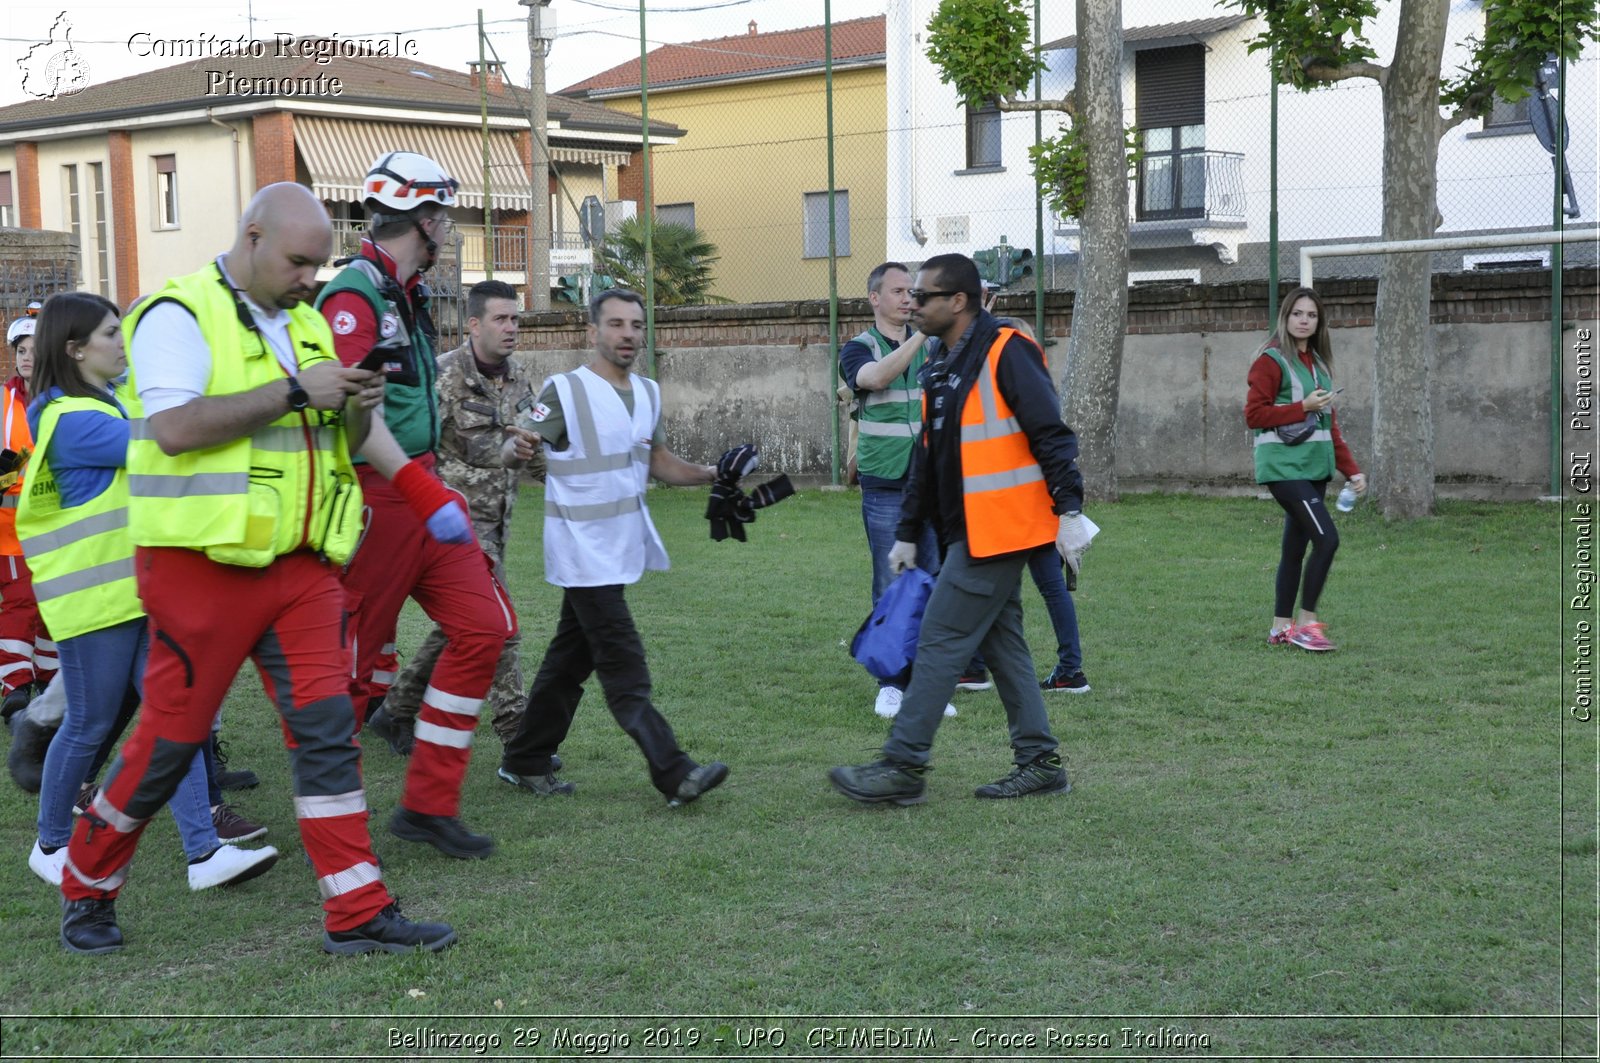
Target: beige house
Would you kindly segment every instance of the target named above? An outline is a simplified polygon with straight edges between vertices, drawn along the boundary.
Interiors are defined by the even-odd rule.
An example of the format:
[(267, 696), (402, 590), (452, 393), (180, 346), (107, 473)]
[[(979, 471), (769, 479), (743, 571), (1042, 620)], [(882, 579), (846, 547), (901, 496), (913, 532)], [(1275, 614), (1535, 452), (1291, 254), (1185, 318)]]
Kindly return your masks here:
[[(719, 249), (713, 293), (740, 303), (827, 297), (829, 286), (828, 118), (825, 27), (762, 32), (753, 20), (738, 36), (662, 46), (646, 54), (650, 120), (670, 122), (688, 131), (680, 143), (657, 146), (652, 153), (652, 199), (657, 220), (694, 225)], [(865, 294), (867, 274), (885, 257), (887, 119), (884, 15), (835, 23), (832, 28), (833, 133), (836, 145), (833, 206), (838, 288), (844, 296)], [(560, 91), (566, 98), (600, 102), (637, 120), (642, 110), (641, 61), (637, 57)], [(644, 199), (642, 185), (623, 185), (623, 199)]]
[[(340, 236), (341, 253), (353, 251), (363, 224), (360, 183), (372, 161), (385, 151), (407, 149), (434, 156), (462, 186), (454, 212), (459, 237), (450, 278), (466, 286), (491, 274), (526, 291), (533, 145), (527, 121), (526, 92), (504, 84), (497, 64), (490, 64), (483, 87), (476, 69), (451, 70), (401, 58), (278, 58), (270, 47), (261, 58), (201, 59), (87, 88), (73, 95), (0, 107), (0, 226), (67, 231), (81, 248), (81, 285), (124, 305), (229, 246), (243, 205), (264, 185), (289, 179), (307, 185), (326, 203)], [(579, 207), (616, 200), (618, 184), (643, 145), (640, 122), (596, 104), (551, 96), (547, 129), (552, 174), (549, 187), (553, 274), (586, 254)], [(651, 144), (673, 144), (682, 132), (666, 122), (651, 122)], [(481, 128), (480, 101), (487, 97), (487, 133)]]

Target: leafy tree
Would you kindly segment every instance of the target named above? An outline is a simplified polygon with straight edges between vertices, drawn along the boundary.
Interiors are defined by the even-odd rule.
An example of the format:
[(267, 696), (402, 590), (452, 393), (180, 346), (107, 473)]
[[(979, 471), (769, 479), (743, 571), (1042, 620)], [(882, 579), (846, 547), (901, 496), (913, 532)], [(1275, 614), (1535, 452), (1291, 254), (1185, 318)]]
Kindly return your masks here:
[[(1596, 33), (1596, 0), (1483, 0), (1484, 36), (1471, 39), (1471, 59), (1452, 77), (1441, 73), (1450, 0), (1400, 0), (1397, 42), (1391, 63), (1380, 65), (1367, 39), (1368, 26), (1378, 13), (1377, 0), (1229, 0), (1235, 6), (1264, 20), (1265, 29), (1251, 44), (1253, 50), (1271, 49), (1281, 81), (1303, 90), (1350, 78), (1369, 77), (1380, 84), (1384, 122), (1382, 238), (1386, 240), (1424, 239), (1434, 234), (1441, 222), (1436, 203), (1438, 146), (1443, 134), (1463, 121), (1487, 114), (1495, 96), (1514, 101), (1530, 93), (1535, 71), (1549, 53), (1573, 59)], [(1434, 506), (1434, 464), (1429, 342), (1430, 260), (1424, 253), (1383, 256), (1377, 297), (1372, 480), (1381, 510), (1388, 518), (1430, 515)]]
[[(714, 281), (711, 267), (719, 260), (717, 248), (694, 226), (656, 221), (653, 227), (654, 293), (657, 305), (701, 305), (730, 302), (711, 293)], [(608, 234), (598, 253), (601, 271), (614, 276), (622, 286), (643, 292), (645, 285), (645, 247), (643, 222), (636, 217), (625, 220)]]
[(1064, 415), (1080, 436), (1086, 494), (1108, 500), (1117, 497), (1115, 433), (1127, 305), (1128, 230), (1127, 183), (1130, 162), (1122, 120), (1122, 0), (1077, 0), (1078, 50), (1075, 87), (1066, 98), (1053, 100), (1020, 99), (1031, 92), (1033, 75), (1043, 70), (1043, 59), (1032, 50), (1030, 22), (1020, 0), (943, 0), (929, 24), (928, 56), (971, 107), (993, 102), (1001, 111), (1061, 112), (1071, 120), (1066, 131), (1029, 149), (1036, 179), (1054, 209), (1081, 220), (1081, 261), (1063, 391)]

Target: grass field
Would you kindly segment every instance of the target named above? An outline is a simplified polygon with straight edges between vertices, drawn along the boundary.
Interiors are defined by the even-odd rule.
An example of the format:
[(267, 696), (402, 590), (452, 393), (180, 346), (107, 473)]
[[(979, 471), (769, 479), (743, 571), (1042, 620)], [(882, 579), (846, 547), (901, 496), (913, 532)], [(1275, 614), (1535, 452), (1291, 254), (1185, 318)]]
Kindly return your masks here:
[[(1192, 1057), (1595, 1057), (1595, 725), (1573, 723), (1564, 710), (1560, 514), (1554, 506), (1444, 504), (1437, 519), (1387, 526), (1366, 508), (1340, 520), (1343, 543), (1321, 611), (1341, 652), (1319, 656), (1265, 645), (1281, 512), (1270, 501), (1146, 496), (1092, 510), (1104, 531), (1087, 560), (1077, 600), (1092, 694), (1048, 696), (1075, 788), (1067, 797), (978, 803), (970, 791), (1009, 769), (1002, 711), (994, 692), (963, 694), (938, 735), (928, 803), (914, 808), (860, 808), (828, 789), (828, 766), (872, 760), (886, 728), (870, 711), (874, 686), (843, 648), (867, 609), (868, 566), (855, 496), (809, 490), (760, 515), (747, 544), (709, 542), (700, 491), (658, 491), (651, 502), (675, 565), (629, 591), (664, 711), (692, 756), (729, 762), (729, 783), (696, 805), (670, 811), (649, 785), (642, 761), (591, 689), (562, 755), (577, 798), (539, 800), (497, 782), (498, 741), (481, 729), (463, 814), (501, 845), (489, 862), (456, 862), (386, 835), (404, 767), (380, 742), (366, 754), (368, 796), (387, 881), (412, 916), (453, 921), (462, 941), (437, 956), (335, 958), (319, 952), (320, 907), (298, 844), (278, 731), (252, 671), (240, 677), (226, 709), (234, 760), (264, 779), (238, 802), (286, 854), (273, 873), (231, 892), (189, 893), (171, 819), (153, 823), (118, 907), (128, 949), (104, 959), (68, 955), (57, 945), (58, 898), (26, 870), (36, 804), (8, 785), (0, 796), (3, 1055), (356, 1058), (558, 1055), (877, 1058)], [(537, 491), (519, 509), (512, 576), (530, 678), (553, 624), (558, 594), (541, 580)], [(1054, 660), (1043, 603), (1025, 586), (1024, 606), (1041, 676)], [(401, 647), (420, 641), (421, 617), (407, 614)]]

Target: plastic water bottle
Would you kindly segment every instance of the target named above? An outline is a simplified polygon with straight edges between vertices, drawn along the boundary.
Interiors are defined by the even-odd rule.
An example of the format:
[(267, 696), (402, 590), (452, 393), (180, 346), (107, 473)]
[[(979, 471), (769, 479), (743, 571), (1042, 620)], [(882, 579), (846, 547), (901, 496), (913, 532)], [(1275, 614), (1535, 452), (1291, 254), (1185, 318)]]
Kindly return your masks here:
[(1336, 507), (1338, 511), (1346, 513), (1350, 512), (1355, 508), (1358, 496), (1352, 484), (1346, 482), (1336, 498)]

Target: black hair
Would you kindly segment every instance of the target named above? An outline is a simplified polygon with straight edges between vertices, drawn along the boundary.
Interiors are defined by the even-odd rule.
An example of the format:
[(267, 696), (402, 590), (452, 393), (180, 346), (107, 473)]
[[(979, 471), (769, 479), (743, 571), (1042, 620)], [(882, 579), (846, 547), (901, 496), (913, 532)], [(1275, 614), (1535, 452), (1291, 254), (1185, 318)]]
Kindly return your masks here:
[(84, 379), (68, 348), (70, 344), (81, 345), (88, 341), (105, 319), (108, 312), (121, 318), (121, 311), (114, 303), (98, 294), (74, 291), (57, 293), (47, 300), (39, 316), (35, 339), (34, 366), (30, 387), (30, 394), (41, 395), (56, 386), (69, 396), (103, 398), (104, 393)]
[(608, 288), (595, 293), (590, 300), (590, 321), (594, 324), (599, 324), (603, 305), (607, 301), (614, 299), (619, 299), (644, 308), (644, 299), (639, 293), (630, 289), (620, 288)]
[(487, 303), (492, 299), (509, 299), (515, 303), (518, 297), (514, 288), (506, 282), (494, 280), (486, 280), (474, 284), (469, 291), (466, 310), (468, 319), (482, 319), (486, 311)]
[(966, 256), (956, 253), (937, 255), (921, 263), (921, 271), (938, 277), (940, 289), (965, 293), (974, 307), (981, 306), (983, 295), (982, 281), (975, 262)]

